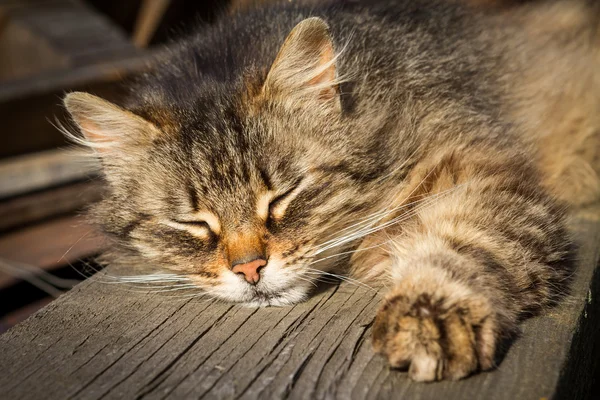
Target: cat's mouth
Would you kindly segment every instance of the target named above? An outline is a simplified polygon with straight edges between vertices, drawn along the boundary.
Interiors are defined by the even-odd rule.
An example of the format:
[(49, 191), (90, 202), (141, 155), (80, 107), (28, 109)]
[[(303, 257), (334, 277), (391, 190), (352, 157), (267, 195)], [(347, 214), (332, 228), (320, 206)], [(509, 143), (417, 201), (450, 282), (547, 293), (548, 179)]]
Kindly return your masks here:
[(249, 282), (241, 276), (230, 271), (226, 271), (221, 275), (218, 283), (206, 287), (210, 294), (225, 301), (256, 307), (275, 306), (288, 306), (304, 301), (308, 298), (311, 291), (315, 286), (316, 275), (302, 274), (302, 268), (289, 266), (282, 260), (272, 257), (268, 265), (261, 270), (259, 282)]
[(212, 293), (227, 301), (243, 304), (252, 307), (281, 306), (289, 306), (303, 301), (307, 299), (312, 286), (308, 281), (296, 279), (290, 277), (284, 278), (279, 275), (278, 279), (267, 279), (263, 280), (256, 285), (247, 284), (246, 282), (234, 281), (225, 282), (217, 288), (213, 288)]
[(277, 292), (271, 292), (262, 290), (254, 286), (250, 291), (248, 298), (240, 302), (251, 307), (261, 307), (274, 306), (276, 307), (293, 305), (303, 301), (308, 297), (308, 290), (305, 288), (297, 286), (290, 286), (290, 287), (278, 290)]

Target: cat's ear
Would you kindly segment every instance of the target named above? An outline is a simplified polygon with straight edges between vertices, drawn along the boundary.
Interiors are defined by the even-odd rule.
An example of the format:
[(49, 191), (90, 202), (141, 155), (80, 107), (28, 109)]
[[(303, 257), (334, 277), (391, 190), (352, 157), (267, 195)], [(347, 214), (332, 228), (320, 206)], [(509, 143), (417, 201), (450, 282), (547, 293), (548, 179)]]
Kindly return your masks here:
[(313, 17), (304, 20), (297, 24), (289, 34), (281, 48), (268, 74), (263, 87), (263, 93), (268, 96), (278, 96), (294, 101), (313, 100), (332, 105), (338, 109), (340, 108), (339, 89), (336, 67), (336, 57), (328, 26), (321, 18)]
[(64, 105), (86, 139), (75, 138), (76, 141), (94, 149), (103, 157), (123, 155), (132, 153), (132, 149), (148, 143), (158, 134), (158, 129), (151, 123), (142, 118), (107, 101), (91, 94), (80, 92), (73, 92), (66, 95), (64, 99)]

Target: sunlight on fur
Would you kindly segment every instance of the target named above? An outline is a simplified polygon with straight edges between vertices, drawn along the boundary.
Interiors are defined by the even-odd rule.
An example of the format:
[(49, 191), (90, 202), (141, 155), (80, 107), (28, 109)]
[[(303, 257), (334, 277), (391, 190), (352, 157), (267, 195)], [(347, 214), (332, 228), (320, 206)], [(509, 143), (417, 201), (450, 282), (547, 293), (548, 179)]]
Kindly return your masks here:
[(503, 8), (476, 6), (477, 2), (402, 0), (306, 8), (292, 3), (238, 14), (203, 29), (160, 54), (151, 70), (127, 84), (128, 93), (117, 105), (85, 92), (68, 93), (63, 101), (73, 120), (57, 127), (75, 143), (94, 150), (91, 155), (100, 161), (109, 193), (88, 213), (110, 240), (109, 250), (98, 260), (102, 266), (133, 268), (132, 275), (98, 274), (98, 281), (185, 298), (217, 299), (254, 306), (284, 306), (307, 300), (319, 282), (340, 281), (382, 294), (383, 300), (372, 327), (373, 346), (395, 368), (406, 369), (414, 381), (455, 380), (495, 367), (499, 342), (514, 335), (522, 319), (543, 312), (566, 297), (574, 269), (573, 245), (567, 222), (571, 210), (599, 198), (600, 106), (598, 25), (600, 8), (590, 2), (558, 0), (542, 12), (535, 1)]

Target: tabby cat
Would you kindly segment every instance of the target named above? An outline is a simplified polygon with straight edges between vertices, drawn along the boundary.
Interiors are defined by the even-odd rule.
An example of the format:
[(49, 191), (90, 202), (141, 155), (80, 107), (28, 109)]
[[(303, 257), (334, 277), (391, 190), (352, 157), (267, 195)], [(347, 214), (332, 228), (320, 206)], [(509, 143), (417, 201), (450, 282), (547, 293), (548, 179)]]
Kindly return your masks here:
[(149, 70), (132, 83), (120, 106), (86, 93), (69, 93), (63, 101), (83, 136), (75, 138), (100, 157), (109, 191), (91, 214), (114, 243), (106, 262), (158, 266), (190, 280), (193, 284), (224, 300), (262, 306), (292, 304), (306, 299), (321, 273), (343, 273), (361, 282), (380, 282), (388, 291), (373, 324), (373, 345), (394, 367), (407, 368), (411, 378), (418, 381), (457, 379), (494, 366), (500, 342), (515, 332), (519, 321), (555, 303), (568, 290), (573, 246), (565, 223), (570, 208), (595, 200), (599, 192), (597, 175), (600, 119), (600, 12), (594, 2), (549, 0), (499, 9), (449, 1), (400, 0), (394, 1), (334, 2), (321, 7), (303, 7), (292, 2), (245, 11), (228, 17), (166, 48)]

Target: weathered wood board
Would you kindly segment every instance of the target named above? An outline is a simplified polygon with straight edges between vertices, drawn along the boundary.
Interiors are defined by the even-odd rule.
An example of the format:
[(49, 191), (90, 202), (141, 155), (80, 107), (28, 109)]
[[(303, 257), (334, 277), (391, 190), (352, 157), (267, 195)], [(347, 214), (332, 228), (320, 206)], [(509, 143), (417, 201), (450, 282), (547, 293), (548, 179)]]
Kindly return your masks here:
[(62, 215), (71, 214), (82, 210), (91, 204), (99, 200), (104, 192), (104, 185), (97, 179), (90, 178), (86, 180), (22, 195), (0, 201), (0, 233), (36, 223), (42, 220)]
[(49, 150), (0, 160), (0, 200), (5, 198), (80, 180), (91, 178), (99, 172), (99, 164), (91, 160), (86, 151), (78, 148), (62, 149)]
[(55, 118), (65, 122), (66, 116), (60, 100), (66, 91), (83, 90), (108, 98), (120, 98), (120, 81), (146, 68), (151, 54), (137, 49), (121, 28), (90, 6), (83, 0), (0, 0), (0, 117), (5, 135), (0, 136), (0, 157), (10, 157), (53, 148), (67, 144), (63, 135), (49, 123)]
[(0, 12), (3, 16), (3, 23), (0, 27), (0, 80), (12, 80), (39, 76), (46, 71), (52, 71), (93, 64), (97, 62), (121, 59), (137, 51), (121, 28), (108, 19), (96, 12), (83, 1), (77, 0), (0, 0)]
[(580, 238), (579, 267), (570, 297), (548, 314), (528, 320), (522, 326), (522, 332), (496, 371), (476, 375), (463, 381), (420, 384), (411, 382), (403, 372), (389, 370), (382, 359), (372, 352), (369, 338), (371, 325), (380, 295), (368, 289), (347, 284), (325, 288), (305, 303), (293, 307), (255, 309), (198, 298), (186, 298), (100, 282), (108, 279), (105, 272), (87, 281), (0, 337), (0, 398), (7, 399), (176, 399), (182, 398), (305, 399), (337, 398), (398, 399), (500, 399), (587, 398), (592, 373), (598, 362), (598, 285), (590, 286), (599, 255), (600, 229), (597, 210), (580, 216), (574, 225)]
[(100, 235), (95, 228), (86, 223), (85, 219), (79, 216), (65, 216), (0, 236), (0, 290), (15, 283), (19, 279), (36, 273), (39, 269), (51, 271), (72, 264), (83, 258), (90, 257), (100, 252), (105, 244), (105, 240)]

